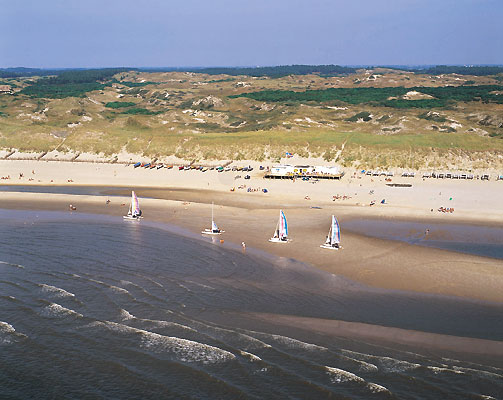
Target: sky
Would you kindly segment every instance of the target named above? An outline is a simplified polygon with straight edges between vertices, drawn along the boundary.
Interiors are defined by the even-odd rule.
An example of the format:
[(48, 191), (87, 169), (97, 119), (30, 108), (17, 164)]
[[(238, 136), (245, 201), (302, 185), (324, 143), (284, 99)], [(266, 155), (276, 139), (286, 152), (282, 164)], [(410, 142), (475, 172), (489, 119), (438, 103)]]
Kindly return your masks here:
[(0, 0), (0, 67), (30, 67), (53, 68), (93, 67), (262, 66), (300, 64), (378, 65), (487, 64), (503, 64), (503, 0), (204, 0)]

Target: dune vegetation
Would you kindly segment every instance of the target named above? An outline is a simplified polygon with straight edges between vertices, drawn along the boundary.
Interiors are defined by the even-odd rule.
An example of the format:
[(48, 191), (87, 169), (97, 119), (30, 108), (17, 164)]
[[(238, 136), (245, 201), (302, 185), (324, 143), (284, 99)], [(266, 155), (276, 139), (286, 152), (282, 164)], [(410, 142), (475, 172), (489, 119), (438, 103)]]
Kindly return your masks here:
[[(503, 74), (485, 74), (475, 69), (472, 75), (457, 73), (428, 74), (423, 71), (404, 71), (383, 68), (351, 70), (298, 66), (280, 71), (264, 71), (242, 75), (245, 71), (194, 71), (147, 72), (121, 69), (66, 71), (54, 76), (12, 76), (2, 78), (2, 85), (10, 90), (0, 93), (0, 148), (35, 152), (66, 151), (117, 154), (124, 151), (158, 158), (171, 155), (190, 160), (233, 159), (276, 160), (287, 151), (306, 157), (316, 156), (348, 166), (393, 166), (416, 168), (455, 165), (457, 160), (469, 163), (473, 168), (482, 163), (490, 163), (497, 168), (503, 165)], [(281, 73), (295, 70), (299, 75)]]

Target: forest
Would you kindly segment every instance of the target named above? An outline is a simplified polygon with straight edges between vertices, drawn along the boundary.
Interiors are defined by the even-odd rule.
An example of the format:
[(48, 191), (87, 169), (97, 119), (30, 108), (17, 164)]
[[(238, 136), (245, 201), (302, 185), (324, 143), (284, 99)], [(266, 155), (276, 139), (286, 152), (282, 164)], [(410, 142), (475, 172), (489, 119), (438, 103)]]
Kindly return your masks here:
[(454, 74), (452, 73), (463, 75), (483, 76), (503, 74), (503, 66), (452, 66), (440, 65), (425, 69), (419, 69), (411, 70), (417, 74), (437, 75), (446, 74)]
[(111, 84), (110, 80), (115, 74), (126, 71), (121, 68), (111, 68), (109, 69), (81, 70), (66, 70), (55, 76), (40, 79), (29, 86), (22, 89), (19, 93), (34, 97), (56, 98), (75, 97), (83, 97), (87, 92), (95, 90), (100, 90)]
[[(352, 88), (332, 88), (321, 90), (310, 90), (298, 92), (294, 91), (273, 90), (245, 93), (238, 95), (230, 96), (231, 98), (242, 97), (250, 98), (258, 101), (273, 102), (332, 102), (336, 101), (355, 105), (364, 104), (397, 108), (434, 108), (445, 107), (460, 102), (481, 101), (486, 103), (490, 102), (503, 104), (503, 96), (491, 92), (503, 91), (503, 86), (491, 85), (479, 86), (415, 87), (410, 88), (394, 87), (376, 88), (372, 87)], [(432, 96), (432, 99), (411, 100), (401, 99), (408, 91), (417, 91)]]
[(221, 67), (194, 69), (189, 71), (192, 72), (203, 73), (211, 75), (217, 75), (224, 74), (233, 76), (240, 75), (245, 75), (257, 77), (262, 77), (266, 76), (271, 77), (281, 77), (289, 75), (298, 75), (317, 74), (325, 76), (341, 75), (354, 73), (358, 69), (351, 67), (347, 67), (336, 65), (286, 65), (282, 66), (256, 67)]

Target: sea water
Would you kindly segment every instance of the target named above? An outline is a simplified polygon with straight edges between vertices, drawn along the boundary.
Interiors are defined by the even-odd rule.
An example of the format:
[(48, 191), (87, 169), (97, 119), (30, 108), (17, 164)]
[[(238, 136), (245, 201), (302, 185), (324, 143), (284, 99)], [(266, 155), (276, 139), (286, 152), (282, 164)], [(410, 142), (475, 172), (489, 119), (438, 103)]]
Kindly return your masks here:
[(344, 229), (360, 234), (391, 240), (404, 241), (411, 244), (488, 257), (503, 259), (503, 226), (485, 226), (481, 225), (443, 222), (420, 222), (383, 219), (359, 218), (353, 218), (344, 222)]
[(350, 321), (482, 339), (503, 340), (502, 306), (450, 298), (372, 289), (290, 260), (267, 257), (249, 250), (245, 253), (213, 242), (175, 233), (169, 226), (141, 221), (125, 221), (121, 218), (68, 213), (0, 210), (0, 398), (13, 399), (86, 398), (267, 399), (300, 398), (310, 399), (341, 398), (489, 399), (503, 397), (503, 369), (496, 362), (440, 357), (429, 351), (411, 351), (395, 346), (382, 346), (358, 340), (327, 338), (292, 328), (282, 329), (272, 323), (242, 322), (248, 312), (254, 312)]

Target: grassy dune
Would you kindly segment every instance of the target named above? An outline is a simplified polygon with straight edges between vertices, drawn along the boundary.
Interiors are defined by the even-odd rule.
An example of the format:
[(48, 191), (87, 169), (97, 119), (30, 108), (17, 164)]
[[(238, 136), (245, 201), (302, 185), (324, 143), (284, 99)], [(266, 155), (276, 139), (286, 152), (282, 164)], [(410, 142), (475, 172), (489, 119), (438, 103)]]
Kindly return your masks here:
[[(499, 104), (499, 91), (486, 88), (497, 88), (500, 83), (499, 76), (467, 76), (462, 79), (454, 75), (433, 76), (396, 71), (362, 71), (346, 76), (291, 75), (277, 78), (197, 74), (178, 72), (158, 73), (122, 72), (103, 82), (98, 90), (80, 92), (79, 97), (49, 98), (37, 91), (37, 97), (29, 96), (29, 81), (18, 79), (12, 95), (0, 95), (0, 148), (28, 151), (79, 151), (112, 155), (124, 151), (154, 157), (173, 155), (190, 160), (215, 159), (277, 159), (287, 151), (303, 156), (318, 156), (350, 166), (382, 166), (423, 167), (462, 164), (472, 168), (484, 162), (503, 169), (503, 104)], [(372, 94), (373, 88), (396, 88), (378, 92), (397, 94), (405, 108), (395, 108), (364, 101), (351, 104), (342, 98), (301, 101), (267, 101), (267, 96), (257, 99), (238, 97), (245, 93), (284, 90), (298, 92), (317, 89), (321, 93), (328, 88), (351, 88), (367, 88), (362, 93)], [(463, 92), (464, 81), (485, 87), (488, 96), (485, 102), (475, 97), (468, 101), (449, 102), (449, 107), (419, 109), (413, 105), (434, 93), (445, 93), (444, 86), (461, 87), (453, 92)]]

